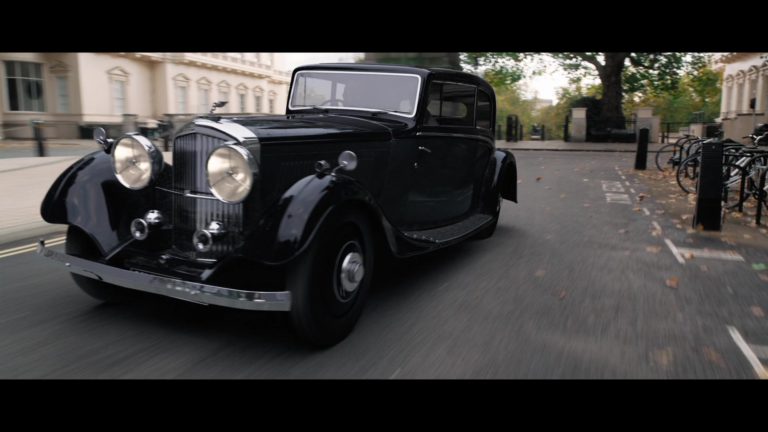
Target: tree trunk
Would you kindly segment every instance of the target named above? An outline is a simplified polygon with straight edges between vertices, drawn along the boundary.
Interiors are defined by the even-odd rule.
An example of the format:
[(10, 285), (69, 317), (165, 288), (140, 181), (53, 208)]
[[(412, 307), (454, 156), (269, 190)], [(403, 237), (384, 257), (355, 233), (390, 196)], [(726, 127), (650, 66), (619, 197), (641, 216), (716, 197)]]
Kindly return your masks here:
[(624, 66), (624, 62), (630, 53), (604, 53), (604, 65), (598, 71), (603, 89), (603, 94), (601, 106), (600, 118), (601, 128), (625, 129), (625, 120), (622, 107), (623, 99), (622, 76)]

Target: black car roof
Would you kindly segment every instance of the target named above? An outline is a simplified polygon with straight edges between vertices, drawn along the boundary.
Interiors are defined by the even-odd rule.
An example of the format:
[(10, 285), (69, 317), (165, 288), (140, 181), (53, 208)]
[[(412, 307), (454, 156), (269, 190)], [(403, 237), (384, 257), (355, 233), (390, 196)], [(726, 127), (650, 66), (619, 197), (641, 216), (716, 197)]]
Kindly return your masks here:
[(373, 72), (406, 73), (415, 74), (425, 78), (429, 76), (434, 76), (438, 79), (446, 80), (455, 79), (474, 84), (494, 94), (492, 87), (483, 79), (471, 73), (451, 69), (439, 68), (426, 68), (402, 65), (363, 63), (322, 63), (300, 66), (295, 69), (294, 73), (305, 70), (349, 70)]

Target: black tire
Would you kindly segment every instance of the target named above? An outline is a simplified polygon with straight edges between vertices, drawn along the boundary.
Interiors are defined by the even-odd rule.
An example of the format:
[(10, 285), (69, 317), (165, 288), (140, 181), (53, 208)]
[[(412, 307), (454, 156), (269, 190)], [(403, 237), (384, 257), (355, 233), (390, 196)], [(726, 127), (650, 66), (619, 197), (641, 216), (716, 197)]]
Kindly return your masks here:
[[(81, 290), (93, 298), (106, 303), (119, 303), (124, 301), (128, 298), (129, 294), (126, 289), (121, 287), (77, 274), (71, 273), (72, 278)], [(98, 249), (91, 239), (80, 229), (74, 226), (70, 226), (67, 231), (65, 247), (65, 252), (73, 256), (92, 260), (101, 257)]]
[(656, 152), (655, 159), (655, 163), (659, 171), (663, 171), (676, 168), (677, 165), (679, 165), (682, 151), (682, 147), (675, 144), (668, 144), (663, 146)]
[[(309, 247), (287, 271), (287, 284), (292, 296), (292, 304), (290, 314), (293, 326), (299, 336), (311, 344), (320, 347), (332, 346), (343, 340), (352, 331), (360, 316), (371, 285), (373, 275), (375, 247), (370, 222), (362, 213), (356, 211), (342, 212), (331, 215), (323, 225)], [(363, 275), (357, 283), (349, 278), (345, 278), (342, 270), (349, 257), (353, 263), (358, 257), (362, 262)], [(355, 267), (347, 267), (350, 271)]]
[(497, 209), (492, 222), (490, 225), (484, 228), (473, 237), (474, 240), (484, 240), (490, 238), (494, 233), (496, 229), (498, 222), (502, 203), (502, 199), (500, 195), (497, 198)]
[(683, 191), (688, 194), (695, 194), (697, 187), (700, 161), (698, 156), (693, 156), (683, 160), (679, 166), (677, 167), (676, 178), (678, 184)]

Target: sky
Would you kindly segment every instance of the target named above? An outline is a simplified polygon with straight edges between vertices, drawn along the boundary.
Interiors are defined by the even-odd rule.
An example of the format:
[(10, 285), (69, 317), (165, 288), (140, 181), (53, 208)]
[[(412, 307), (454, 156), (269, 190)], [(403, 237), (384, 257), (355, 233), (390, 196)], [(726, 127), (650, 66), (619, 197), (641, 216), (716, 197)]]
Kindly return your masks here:
[[(362, 57), (363, 53), (281, 53), (281, 59), (278, 68), (289, 71), (301, 65), (316, 63), (339, 62), (353, 62), (358, 58)], [(557, 71), (546, 75), (529, 78), (523, 82), (528, 91), (528, 97), (532, 98), (536, 96), (541, 99), (551, 99), (556, 102), (556, 94), (557, 88), (567, 86), (567, 79), (562, 72)]]

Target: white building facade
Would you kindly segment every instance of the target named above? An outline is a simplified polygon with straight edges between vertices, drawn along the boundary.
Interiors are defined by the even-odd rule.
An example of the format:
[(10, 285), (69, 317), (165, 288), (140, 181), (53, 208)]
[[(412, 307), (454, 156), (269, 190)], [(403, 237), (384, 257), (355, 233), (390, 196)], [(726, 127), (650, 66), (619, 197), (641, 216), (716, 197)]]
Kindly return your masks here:
[(228, 101), (227, 106), (217, 109), (216, 113), (271, 114), (284, 114), (291, 73), (274, 69), (279, 53), (0, 53), (2, 63), (0, 93), (0, 136), (7, 138), (30, 138), (33, 134), (29, 123), (33, 120), (45, 121), (45, 135), (50, 138), (89, 138), (90, 128), (97, 126), (120, 129), (128, 117), (135, 120), (137, 125), (152, 128), (161, 120), (179, 121), (209, 112), (214, 101)]
[(718, 60), (724, 67), (721, 106), (721, 119), (726, 137), (738, 140), (752, 132), (756, 124), (768, 122), (768, 53), (728, 53)]

